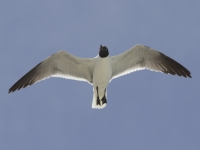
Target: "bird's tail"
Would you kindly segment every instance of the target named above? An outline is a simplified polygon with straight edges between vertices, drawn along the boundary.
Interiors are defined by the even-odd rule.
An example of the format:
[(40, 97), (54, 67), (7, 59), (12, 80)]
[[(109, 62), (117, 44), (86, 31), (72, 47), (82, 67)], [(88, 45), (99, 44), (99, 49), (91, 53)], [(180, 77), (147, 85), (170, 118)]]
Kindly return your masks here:
[(105, 107), (107, 103), (107, 91), (105, 88), (105, 93), (102, 99), (100, 100), (98, 95), (97, 92), (94, 91), (93, 94), (92, 108), (95, 109), (101, 109)]

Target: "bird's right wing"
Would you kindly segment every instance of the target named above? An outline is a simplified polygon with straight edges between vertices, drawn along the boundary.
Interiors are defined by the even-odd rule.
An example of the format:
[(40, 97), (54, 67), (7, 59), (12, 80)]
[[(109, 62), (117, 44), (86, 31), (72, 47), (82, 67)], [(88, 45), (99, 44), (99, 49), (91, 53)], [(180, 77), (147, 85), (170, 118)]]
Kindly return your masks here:
[(9, 93), (19, 89), (24, 88), (29, 85), (31, 85), (35, 83), (50, 77), (62, 77), (67, 79), (71, 79), (88, 82), (92, 84), (93, 82), (93, 76), (94, 62), (94, 58), (83, 58), (77, 57), (64, 51), (59, 51), (38, 64), (31, 70), (27, 73), (20, 79), (9, 89)]

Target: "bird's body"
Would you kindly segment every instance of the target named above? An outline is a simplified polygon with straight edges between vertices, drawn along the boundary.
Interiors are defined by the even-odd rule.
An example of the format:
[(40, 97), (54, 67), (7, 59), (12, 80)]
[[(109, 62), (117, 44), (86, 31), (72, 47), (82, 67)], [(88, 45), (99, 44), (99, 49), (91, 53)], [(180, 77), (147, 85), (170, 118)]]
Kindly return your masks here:
[(100, 46), (100, 50), (98, 56), (94, 58), (83, 58), (77, 57), (68, 53), (64, 51), (60, 51), (52, 55), (37, 65), (20, 79), (9, 89), (9, 93), (20, 89), (50, 77), (62, 77), (68, 79), (72, 79), (81, 81), (85, 81), (93, 85), (93, 97), (92, 108), (105, 108), (107, 101), (107, 87), (110, 81), (113, 79), (121, 76), (138, 70), (147, 69), (154, 71), (175, 75), (187, 77), (191, 77), (190, 73), (187, 69), (177, 62), (169, 57), (161, 53), (146, 46), (140, 45), (136, 45), (123, 53), (119, 55), (113, 56), (109, 56), (109, 52), (106, 46)]
[(101, 101), (103, 97), (107, 98), (106, 93), (106, 89), (110, 81), (112, 76), (112, 72), (111, 63), (110, 57), (107, 57), (103, 58), (99, 57), (96, 59), (95, 66), (93, 76), (93, 88), (94, 94), (93, 99), (92, 108), (98, 108), (102, 107), (102, 108), (106, 106), (106, 103), (100, 105), (96, 105), (96, 97), (99, 96), (100, 103), (104, 103)]

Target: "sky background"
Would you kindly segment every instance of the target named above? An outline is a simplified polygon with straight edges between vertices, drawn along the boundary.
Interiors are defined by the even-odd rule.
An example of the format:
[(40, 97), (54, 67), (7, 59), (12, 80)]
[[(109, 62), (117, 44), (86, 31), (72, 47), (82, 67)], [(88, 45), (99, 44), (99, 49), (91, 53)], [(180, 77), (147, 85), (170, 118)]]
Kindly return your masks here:
[[(125, 149), (148, 150), (189, 150), (200, 150), (200, 71), (199, 67), (200, 61), (200, 0), (151, 0), (101, 0), (97, 1), (87, 0), (82, 1), (62, 0), (7, 0), (0, 0), (0, 67), (1, 71), (0, 88), (0, 150), (44, 150), (65, 149), (74, 150), (81, 149), (94, 150), (111, 149), (120, 150)], [(14, 93), (8, 94), (9, 88), (26, 73), (45, 58), (62, 49), (74, 55), (81, 57), (93, 57), (97, 56), (100, 44), (107, 46), (111, 55), (117, 55), (127, 50), (135, 44), (143, 44), (160, 51), (174, 59), (191, 71), (192, 78), (187, 78), (159, 73), (146, 70), (140, 71), (112, 80), (108, 88), (108, 103), (105, 109), (95, 110), (91, 108), (93, 94), (92, 86), (85, 82), (52, 78), (33, 85)]]

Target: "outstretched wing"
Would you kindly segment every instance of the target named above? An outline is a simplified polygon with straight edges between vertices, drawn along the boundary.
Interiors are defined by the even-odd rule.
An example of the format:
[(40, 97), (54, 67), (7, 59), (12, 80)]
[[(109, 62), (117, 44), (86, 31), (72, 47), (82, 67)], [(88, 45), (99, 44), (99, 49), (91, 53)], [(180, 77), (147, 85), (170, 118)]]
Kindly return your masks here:
[(123, 75), (139, 70), (148, 69), (152, 71), (162, 72), (163, 73), (187, 77), (191, 78), (190, 71), (189, 71), (183, 66), (171, 58), (161, 53), (146, 46), (140, 45), (138, 44), (136, 45), (125, 52), (119, 55), (118, 55), (111, 57), (112, 67), (112, 79), (116, 78)]
[(50, 77), (62, 77), (67, 79), (71, 79), (88, 82), (92, 84), (92, 78), (94, 66), (94, 59), (92, 58), (80, 58), (72, 55), (64, 51), (59, 51), (38, 64), (31, 70), (27, 73), (20, 79), (9, 89), (9, 93), (19, 89), (24, 88), (35, 83)]

